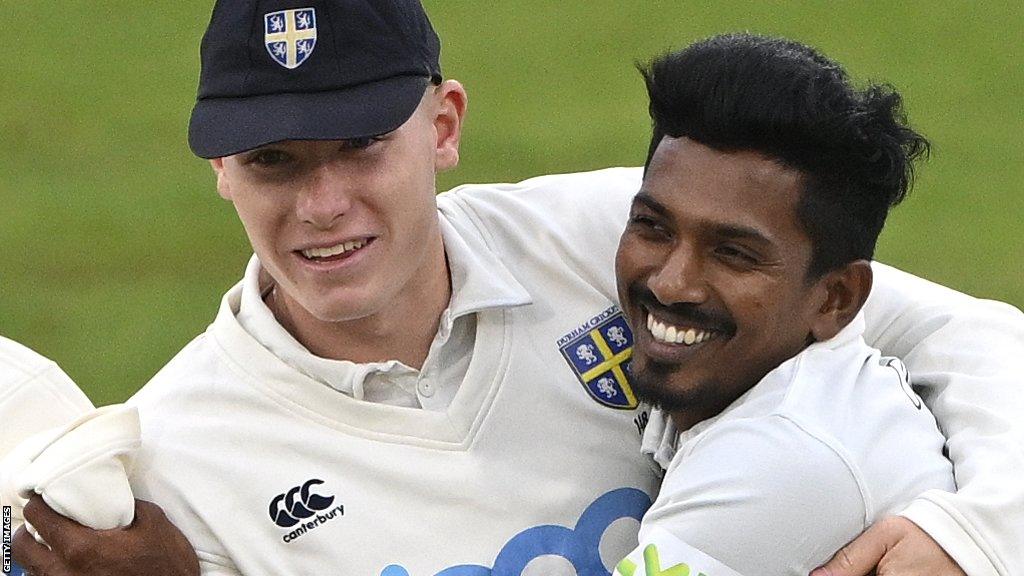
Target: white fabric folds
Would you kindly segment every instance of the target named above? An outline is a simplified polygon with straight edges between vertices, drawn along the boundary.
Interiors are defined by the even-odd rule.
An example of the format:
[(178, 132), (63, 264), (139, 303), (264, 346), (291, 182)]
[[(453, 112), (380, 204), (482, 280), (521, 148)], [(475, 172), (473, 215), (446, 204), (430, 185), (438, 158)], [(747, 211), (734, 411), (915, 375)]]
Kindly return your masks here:
[[(48, 505), (60, 514), (95, 529), (111, 529), (128, 525), (134, 520), (134, 497), (127, 478), (140, 443), (140, 428), (137, 408), (123, 405), (111, 405), (85, 414), (65, 426), (41, 432), (22, 442), (7, 455), (0, 466), (0, 495), (5, 505), (13, 506), (12, 525), (23, 522), (22, 510), (29, 497), (39, 493)], [(39, 540), (38, 536), (30, 525), (29, 530)]]
[(0, 336), (0, 462), (16, 446), (25, 439), (41, 431), (61, 426), (94, 409), (90, 401), (68, 376), (53, 362), (18, 343)]

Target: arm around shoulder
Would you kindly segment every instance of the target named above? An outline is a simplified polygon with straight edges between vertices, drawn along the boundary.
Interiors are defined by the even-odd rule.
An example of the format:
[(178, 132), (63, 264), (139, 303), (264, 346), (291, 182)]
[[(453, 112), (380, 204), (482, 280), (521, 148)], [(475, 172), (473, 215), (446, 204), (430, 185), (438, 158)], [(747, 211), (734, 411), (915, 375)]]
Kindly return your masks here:
[(913, 384), (934, 414), (947, 440), (948, 455), (954, 464), (958, 493), (929, 492), (916, 499), (905, 513), (943, 547), (970, 576), (1024, 574), (1024, 483), (1024, 402), (1024, 314), (1008, 304), (973, 298), (892, 268), (875, 263), (875, 286), (866, 308), (869, 342), (885, 353), (902, 357), (909, 369)]

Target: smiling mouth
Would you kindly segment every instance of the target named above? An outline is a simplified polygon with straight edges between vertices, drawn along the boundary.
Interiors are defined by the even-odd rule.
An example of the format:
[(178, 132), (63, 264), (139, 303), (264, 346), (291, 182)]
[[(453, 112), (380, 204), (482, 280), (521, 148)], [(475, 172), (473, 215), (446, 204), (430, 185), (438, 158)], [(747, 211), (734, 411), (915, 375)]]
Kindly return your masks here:
[(328, 262), (346, 259), (373, 242), (374, 238), (365, 238), (343, 242), (333, 246), (318, 248), (313, 248), (297, 251), (301, 256), (310, 261), (315, 262)]
[(649, 333), (656, 342), (673, 345), (692, 346), (706, 342), (717, 337), (722, 332), (693, 326), (679, 326), (666, 323), (655, 318), (652, 314), (648, 312), (646, 325)]

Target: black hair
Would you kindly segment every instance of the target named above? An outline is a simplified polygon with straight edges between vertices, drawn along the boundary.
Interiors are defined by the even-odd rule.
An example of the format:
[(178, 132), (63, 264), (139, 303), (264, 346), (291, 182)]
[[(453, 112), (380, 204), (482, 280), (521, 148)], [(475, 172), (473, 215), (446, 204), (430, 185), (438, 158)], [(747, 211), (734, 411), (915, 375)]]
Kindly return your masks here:
[(871, 259), (889, 209), (904, 199), (913, 179), (913, 161), (930, 153), (929, 141), (908, 126), (899, 93), (889, 85), (870, 85), (861, 90), (853, 87), (844, 69), (808, 46), (789, 40), (745, 34), (729, 34), (709, 38), (640, 66), (649, 94), (653, 130), (645, 170), (663, 137), (686, 137), (721, 151), (756, 151), (804, 174), (804, 186), (797, 209), (798, 218), (813, 243), (813, 257), (807, 273), (813, 278), (858, 259)]

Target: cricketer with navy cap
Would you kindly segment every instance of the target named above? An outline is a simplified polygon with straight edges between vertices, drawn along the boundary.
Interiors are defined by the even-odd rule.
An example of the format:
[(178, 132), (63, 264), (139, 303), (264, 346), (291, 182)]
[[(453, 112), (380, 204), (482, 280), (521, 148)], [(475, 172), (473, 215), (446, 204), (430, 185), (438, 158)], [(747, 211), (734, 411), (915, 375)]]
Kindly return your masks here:
[[(456, 166), (467, 97), (459, 82), (441, 79), (438, 39), (417, 0), (410, 0), (217, 1), (202, 47), (202, 74), (188, 139), (195, 154), (211, 160), (219, 194), (234, 205), (255, 252), (240, 282), (225, 295), (215, 320), (130, 401), (139, 408), (144, 442), (131, 481), (138, 497), (157, 502), (195, 548), (203, 574), (368, 574), (373, 576), (519, 574), (605, 574), (635, 546), (639, 520), (657, 492), (658, 476), (640, 449), (639, 429), (647, 417), (628, 381), (633, 339), (619, 308), (613, 273), (614, 252), (642, 173), (632, 168), (542, 177), (511, 185), (468, 185), (436, 196), (435, 173)], [(969, 298), (884, 266), (876, 266), (874, 292), (865, 309), (869, 344), (907, 360), (911, 371), (926, 375), (924, 393), (947, 436), (961, 491), (950, 510), (932, 511), (929, 532), (956, 558), (1003, 568), (1012, 558), (989, 558), (987, 541), (1003, 536), (997, 523), (974, 523), (978, 491), (1021, 498), (1011, 486), (1012, 446), (1023, 409), (1006, 397), (1022, 368), (1012, 351), (1022, 339), (1022, 317), (1010, 307)], [(24, 512), (54, 550), (18, 533), (15, 556), (35, 574), (195, 574), (196, 557), (167, 543), (168, 524), (150, 515), (124, 530), (97, 534), (61, 520), (34, 499)], [(896, 518), (848, 551), (850, 573), (863, 563), (937, 561), (942, 575), (960, 570), (924, 531)], [(983, 363), (960, 352), (966, 338), (989, 345)]]

